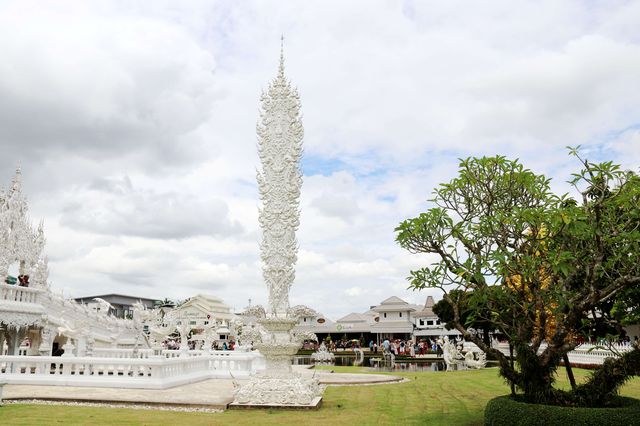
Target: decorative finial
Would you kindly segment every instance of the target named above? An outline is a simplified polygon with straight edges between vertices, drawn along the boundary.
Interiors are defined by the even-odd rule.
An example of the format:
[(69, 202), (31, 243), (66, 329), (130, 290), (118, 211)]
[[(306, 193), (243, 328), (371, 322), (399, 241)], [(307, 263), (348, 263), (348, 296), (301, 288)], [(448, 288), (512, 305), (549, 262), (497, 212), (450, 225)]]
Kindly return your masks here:
[(15, 191), (21, 191), (22, 182), (21, 169), (21, 165), (19, 161), (16, 168), (16, 170), (15, 175), (13, 179), (12, 186), (12, 190)]
[(279, 65), (278, 76), (284, 78), (284, 46), (283, 48), (284, 42), (284, 36), (282, 33), (281, 38), (281, 44), (280, 61)]

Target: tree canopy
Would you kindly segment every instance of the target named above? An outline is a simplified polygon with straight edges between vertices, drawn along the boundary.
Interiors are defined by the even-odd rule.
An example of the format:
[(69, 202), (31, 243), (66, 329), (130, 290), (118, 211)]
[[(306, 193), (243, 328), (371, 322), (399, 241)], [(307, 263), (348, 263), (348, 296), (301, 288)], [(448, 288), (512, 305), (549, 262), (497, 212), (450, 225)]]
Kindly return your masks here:
[[(582, 167), (569, 181), (576, 191), (576, 196), (554, 194), (550, 187), (550, 180), (527, 169), (518, 161), (499, 156), (466, 159), (460, 162), (458, 176), (435, 190), (431, 208), (417, 217), (403, 221), (396, 229), (398, 244), (412, 252), (432, 254), (436, 260), (428, 266), (411, 272), (409, 279), (413, 289), (436, 288), (443, 290), (443, 299), (451, 308), (448, 324), (499, 360), (501, 374), (531, 402), (605, 404), (608, 396), (614, 395), (622, 381), (612, 381), (600, 399), (587, 397), (576, 387), (570, 394), (553, 388), (555, 372), (564, 356), (578, 345), (580, 335), (601, 335), (619, 332), (623, 323), (638, 318), (640, 271), (640, 177), (610, 162), (593, 163), (581, 158), (577, 149), (571, 151)], [(478, 323), (506, 337), (516, 350), (516, 365), (477, 334)]]

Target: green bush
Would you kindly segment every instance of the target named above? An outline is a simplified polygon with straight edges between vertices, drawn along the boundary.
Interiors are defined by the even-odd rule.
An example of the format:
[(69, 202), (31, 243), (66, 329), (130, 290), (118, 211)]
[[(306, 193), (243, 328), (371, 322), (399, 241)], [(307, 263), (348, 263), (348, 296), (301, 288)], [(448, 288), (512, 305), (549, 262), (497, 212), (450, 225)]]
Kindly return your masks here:
[(485, 408), (485, 425), (498, 426), (508, 426), (543, 425), (550, 426), (557, 425), (567, 426), (581, 425), (614, 426), (640, 424), (640, 400), (623, 397), (616, 398), (616, 407), (606, 408), (566, 407), (526, 403), (515, 400), (509, 396), (500, 396), (489, 401)]

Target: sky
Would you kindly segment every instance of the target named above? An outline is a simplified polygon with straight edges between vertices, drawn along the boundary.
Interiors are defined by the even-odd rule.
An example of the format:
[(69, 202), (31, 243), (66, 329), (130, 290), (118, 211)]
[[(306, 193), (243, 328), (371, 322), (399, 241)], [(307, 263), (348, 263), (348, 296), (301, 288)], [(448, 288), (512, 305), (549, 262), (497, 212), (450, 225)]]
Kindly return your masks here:
[(184, 299), (202, 293), (219, 297), (238, 312), (249, 304), (266, 304), (267, 291), (260, 275), (256, 135), (260, 93), (276, 75), (282, 34), (287, 75), (300, 92), (305, 131), (298, 261), (290, 304), (304, 304), (333, 319), (368, 308), (393, 295), (421, 305), (429, 294), (441, 298), (437, 290), (411, 291), (406, 280), (410, 270), (429, 264), (430, 257), (406, 253), (395, 242), (395, 226), (429, 208), (433, 188), (455, 177), (460, 158), (497, 154), (519, 159), (528, 167), (551, 178), (555, 191), (568, 192), (567, 179), (580, 167), (565, 148), (580, 144), (584, 155), (593, 161), (610, 160), (637, 171), (640, 162), (640, 2), (636, 1), (339, 1), (0, 1), (0, 185), (6, 188), (19, 164), (33, 222), (44, 221), (52, 289), (70, 297), (115, 293), (152, 298)]

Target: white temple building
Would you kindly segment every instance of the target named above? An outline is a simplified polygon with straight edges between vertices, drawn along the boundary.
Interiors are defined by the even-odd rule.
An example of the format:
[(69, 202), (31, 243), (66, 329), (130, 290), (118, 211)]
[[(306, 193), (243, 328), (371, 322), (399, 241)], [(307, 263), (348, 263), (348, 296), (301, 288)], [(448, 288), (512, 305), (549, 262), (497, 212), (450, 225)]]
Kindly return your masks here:
[[(229, 339), (231, 334), (230, 325), (231, 321), (234, 317), (230, 307), (219, 298), (210, 295), (198, 294), (175, 308), (173, 316), (179, 325), (184, 324), (188, 324), (191, 330), (191, 340), (201, 341), (205, 340), (204, 334), (207, 329), (212, 328), (215, 333), (214, 341), (224, 341)], [(162, 318), (157, 318), (156, 322), (162, 322)]]

